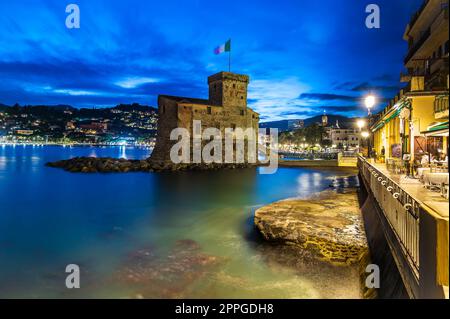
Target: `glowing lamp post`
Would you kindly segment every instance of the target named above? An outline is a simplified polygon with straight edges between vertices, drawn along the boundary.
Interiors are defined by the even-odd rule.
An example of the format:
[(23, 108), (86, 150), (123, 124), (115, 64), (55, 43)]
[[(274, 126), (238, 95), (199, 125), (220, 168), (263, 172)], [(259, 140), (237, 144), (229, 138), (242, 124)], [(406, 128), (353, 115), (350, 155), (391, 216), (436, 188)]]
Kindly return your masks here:
[(372, 95), (368, 95), (365, 99), (365, 103), (366, 107), (368, 110), (368, 114), (370, 117), (371, 113), (371, 109), (375, 104), (375, 97)]
[(363, 120), (358, 120), (357, 123), (357, 125), (360, 130), (361, 132), (361, 130), (365, 125), (365, 121)]

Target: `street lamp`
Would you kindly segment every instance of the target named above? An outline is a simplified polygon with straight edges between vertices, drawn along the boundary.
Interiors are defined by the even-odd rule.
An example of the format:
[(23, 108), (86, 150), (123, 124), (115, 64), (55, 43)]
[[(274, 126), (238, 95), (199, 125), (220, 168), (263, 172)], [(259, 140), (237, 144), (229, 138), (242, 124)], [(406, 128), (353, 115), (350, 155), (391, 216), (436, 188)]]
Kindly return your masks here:
[(357, 125), (361, 132), (362, 127), (366, 126), (365, 125), (365, 121), (361, 119), (357, 121)]
[[(364, 131), (362, 132), (361, 133), (361, 137), (364, 138), (365, 141), (369, 136), (371, 134), (367, 131)], [(367, 151), (367, 157), (370, 157), (370, 151), (369, 146), (368, 144)]]
[(365, 99), (365, 104), (368, 110), (368, 115), (370, 116), (371, 114), (371, 110), (370, 112), (371, 108), (375, 105), (375, 97), (372, 95), (368, 95)]

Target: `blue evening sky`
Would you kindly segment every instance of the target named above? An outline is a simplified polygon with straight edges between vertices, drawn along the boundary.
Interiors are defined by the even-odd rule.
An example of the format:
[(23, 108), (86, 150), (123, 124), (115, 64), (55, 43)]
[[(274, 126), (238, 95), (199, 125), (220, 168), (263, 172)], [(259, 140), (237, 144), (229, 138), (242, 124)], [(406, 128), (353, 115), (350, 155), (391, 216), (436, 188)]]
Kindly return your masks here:
[[(410, 17), (421, 4), (422, 0), (323, 0), (319, 1), (281, 0), (243, 0), (213, 1), (209, 0), (119, 1), (80, 0), (64, 1), (0, 1), (0, 104), (68, 104), (78, 107), (101, 107), (134, 102), (156, 106), (158, 94), (165, 94), (207, 98), (207, 76), (228, 68), (228, 54), (214, 55), (213, 48), (232, 38), (232, 71), (249, 75), (251, 79), (249, 87), (249, 106), (260, 112), (262, 120), (304, 118), (323, 113), (356, 116), (366, 114), (361, 98), (370, 91), (378, 97), (378, 109), (382, 108), (385, 99), (391, 99), (401, 86), (399, 76), (407, 45), (402, 36)], [(381, 11), (381, 29), (367, 29), (365, 25), (365, 6), (371, 3), (379, 4)], [(78, 4), (81, 12), (81, 29), (67, 29), (65, 7), (72, 2)]]

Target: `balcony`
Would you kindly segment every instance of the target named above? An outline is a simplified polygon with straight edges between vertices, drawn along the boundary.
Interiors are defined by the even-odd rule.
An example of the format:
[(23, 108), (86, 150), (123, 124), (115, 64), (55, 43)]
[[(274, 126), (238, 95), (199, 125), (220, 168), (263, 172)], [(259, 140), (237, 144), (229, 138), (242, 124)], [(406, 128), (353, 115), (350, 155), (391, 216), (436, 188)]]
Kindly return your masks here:
[(400, 81), (409, 83), (410, 91), (444, 91), (448, 90), (449, 61), (448, 54), (447, 56), (430, 59), (425, 59), (421, 60), (423, 66), (414, 68), (410, 68), (405, 72), (400, 72)]
[[(405, 57), (404, 62), (405, 66), (417, 52), (421, 51), (420, 58), (428, 57), (444, 39), (448, 37), (448, 28), (449, 10), (447, 6), (442, 6), (441, 8), (432, 21), (434, 21), (425, 30), (421, 32), (419, 39), (412, 44), (409, 48), (407, 55)], [(424, 50), (420, 50), (424, 45)]]
[(432, 61), (425, 77), (425, 89), (429, 91), (444, 91), (448, 90), (448, 80), (449, 70), (448, 57), (443, 59), (439, 59), (436, 61)]
[(434, 102), (434, 111), (435, 119), (439, 119), (448, 118), (449, 114), (449, 103), (448, 96), (443, 96), (441, 97), (436, 97), (435, 101)]
[(426, 6), (428, 4), (429, 0), (425, 0), (421, 6), (414, 14), (411, 18), (409, 24), (410, 29), (412, 29), (415, 23), (418, 19), (420, 15)]
[(431, 34), (431, 28), (429, 28), (423, 32), (419, 40), (414, 44), (413, 44), (409, 50), (407, 55), (405, 57), (404, 62), (405, 66), (412, 57), (419, 49), (425, 42), (429, 37)]

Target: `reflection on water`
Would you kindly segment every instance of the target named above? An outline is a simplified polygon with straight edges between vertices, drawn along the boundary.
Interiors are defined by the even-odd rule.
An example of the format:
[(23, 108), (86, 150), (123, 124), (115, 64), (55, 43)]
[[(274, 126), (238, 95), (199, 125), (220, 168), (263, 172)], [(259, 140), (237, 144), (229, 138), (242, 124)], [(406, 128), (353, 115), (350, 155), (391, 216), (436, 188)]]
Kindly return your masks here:
[[(280, 168), (275, 175), (260, 175), (256, 169), (230, 170), (213, 172), (143, 173), (111, 174), (73, 174), (43, 166), (45, 162), (77, 156), (101, 156), (146, 158), (150, 150), (114, 147), (102, 148), (76, 147), (7, 147), (0, 148), (0, 297), (102, 297), (165, 298), (221, 298), (232, 297), (265, 298), (308, 298), (359, 297), (358, 275), (355, 268), (340, 268), (318, 262), (292, 248), (275, 246), (262, 241), (253, 227), (253, 211), (259, 206), (287, 197), (305, 197), (319, 192), (332, 184), (335, 176), (349, 173), (322, 169)], [(65, 265), (71, 263), (81, 265), (81, 290), (65, 290)]]

